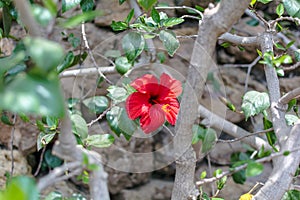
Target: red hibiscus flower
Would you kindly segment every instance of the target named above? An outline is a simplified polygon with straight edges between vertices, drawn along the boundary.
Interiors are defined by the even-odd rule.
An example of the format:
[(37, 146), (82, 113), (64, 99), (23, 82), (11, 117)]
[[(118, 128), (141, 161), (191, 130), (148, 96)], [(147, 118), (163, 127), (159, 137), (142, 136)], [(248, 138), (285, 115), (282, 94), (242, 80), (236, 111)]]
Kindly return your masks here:
[(172, 78), (168, 74), (163, 73), (160, 77), (160, 82), (159, 84), (157, 78), (152, 75), (148, 74), (144, 75), (144, 76), (133, 81), (130, 85), (137, 90), (128, 97), (126, 101), (126, 108), (129, 118), (133, 120), (140, 117), (140, 124), (142, 129), (145, 133), (149, 133), (154, 131), (158, 129), (167, 120), (170, 124), (175, 125), (176, 120), (180, 105), (177, 99), (177, 97), (181, 94), (182, 90), (181, 82)]

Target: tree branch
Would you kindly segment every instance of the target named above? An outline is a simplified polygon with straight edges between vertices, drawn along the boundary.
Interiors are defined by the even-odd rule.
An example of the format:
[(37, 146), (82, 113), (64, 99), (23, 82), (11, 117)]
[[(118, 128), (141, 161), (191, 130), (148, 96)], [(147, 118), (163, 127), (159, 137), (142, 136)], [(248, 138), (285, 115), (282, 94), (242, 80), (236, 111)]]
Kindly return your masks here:
[(255, 36), (251, 37), (245, 37), (232, 34), (227, 32), (228, 33), (225, 33), (219, 37), (220, 40), (224, 40), (231, 43), (238, 45), (249, 46), (253, 46), (258, 44), (258, 37)]
[(64, 71), (61, 73), (60, 73), (59, 77), (62, 78), (70, 77), (75, 76), (75, 77), (79, 76), (94, 75), (99, 72), (107, 74), (114, 73), (116, 72), (115, 67), (105, 66), (101, 67), (97, 67), (99, 68), (92, 67), (88, 68), (76, 69)]
[(295, 98), (299, 98), (300, 96), (300, 87), (297, 88), (287, 93), (279, 99), (279, 103), (284, 105), (288, 104), (291, 100)]
[(192, 127), (198, 117), (197, 110), (200, 98), (201, 98), (208, 73), (214, 64), (213, 59), (213, 55), (218, 37), (229, 30), (236, 21), (240, 18), (250, 1), (228, 0), (221, 2), (218, 7), (205, 11), (202, 23), (199, 27), (198, 36), (195, 43), (191, 59), (186, 83), (177, 122), (175, 127), (176, 135), (174, 138), (174, 148), (176, 157), (180, 156), (176, 162), (176, 173), (174, 186), (172, 194), (172, 200), (182, 200), (187, 198), (197, 192), (193, 180), (194, 180), (195, 166), (195, 153), (191, 147), (192, 135)]

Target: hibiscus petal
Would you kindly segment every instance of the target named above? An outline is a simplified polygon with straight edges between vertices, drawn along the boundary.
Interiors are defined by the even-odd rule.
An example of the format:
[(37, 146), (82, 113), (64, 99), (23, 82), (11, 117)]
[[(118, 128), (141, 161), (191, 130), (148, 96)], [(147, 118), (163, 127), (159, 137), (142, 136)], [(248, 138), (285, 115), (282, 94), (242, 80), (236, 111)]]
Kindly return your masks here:
[(172, 125), (175, 125), (180, 106), (177, 100), (178, 99), (169, 99), (169, 102), (163, 105), (162, 108), (162, 109), (165, 113), (167, 121)]
[(144, 113), (147, 113), (151, 105), (148, 101), (149, 101), (149, 95), (138, 92), (134, 92), (126, 99), (126, 103), (125, 104), (127, 113), (130, 119), (135, 119), (140, 116)]
[(181, 82), (177, 80), (172, 78), (168, 75), (165, 73), (163, 73), (160, 77), (160, 84), (165, 87), (169, 89), (170, 89), (170, 91), (176, 95), (177, 98), (182, 92), (182, 86)]
[(158, 82), (157, 78), (153, 75), (149, 74), (145, 74), (145, 75), (133, 81), (130, 85), (138, 91), (142, 93), (146, 93), (150, 90), (147, 87), (147, 85), (157, 85), (158, 87)]
[(149, 113), (142, 116), (140, 122), (142, 130), (147, 134), (156, 130), (165, 123), (165, 114), (163, 110), (161, 109), (161, 105), (157, 104), (154, 105), (150, 107)]

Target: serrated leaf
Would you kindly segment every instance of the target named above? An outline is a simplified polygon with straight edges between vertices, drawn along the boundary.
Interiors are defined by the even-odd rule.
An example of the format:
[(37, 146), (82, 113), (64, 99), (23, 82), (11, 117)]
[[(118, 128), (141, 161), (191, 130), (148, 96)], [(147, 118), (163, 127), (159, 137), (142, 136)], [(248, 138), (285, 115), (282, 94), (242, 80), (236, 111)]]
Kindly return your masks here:
[(133, 121), (129, 119), (125, 110), (126, 109), (116, 106), (115, 106), (106, 114), (106, 118), (110, 127), (114, 133), (115, 132), (119, 137), (122, 133), (126, 139), (127, 140), (129, 140), (135, 131), (137, 127), (137, 126)]
[(116, 86), (109, 86), (107, 90), (110, 93), (107, 96), (113, 100), (115, 104), (117, 104), (126, 100), (129, 95), (126, 90), (125, 88)]
[(282, 3), (278, 4), (278, 6), (276, 8), (276, 12), (279, 17), (281, 17), (283, 15), (284, 11), (284, 7)]
[(83, 103), (87, 108), (88, 106), (89, 110), (96, 114), (100, 114), (105, 111), (108, 107), (109, 106), (109, 102), (107, 98), (104, 96), (96, 96), (88, 98), (84, 100), (83, 99)]
[(217, 135), (215, 131), (216, 130), (214, 130), (210, 128), (206, 129), (206, 131), (204, 139), (202, 144), (201, 151), (203, 153), (205, 153), (211, 150), (215, 144), (217, 139)]
[(72, 122), (72, 132), (77, 135), (80, 136), (81, 139), (83, 139), (87, 138), (88, 134), (88, 130), (86, 121), (79, 115), (77, 114), (72, 114), (70, 118)]
[(62, 11), (63, 13), (67, 11), (80, 4), (81, 0), (62, 0)]
[(115, 139), (112, 135), (108, 134), (99, 134), (97, 135), (92, 135), (87, 137), (84, 141), (87, 146), (92, 146), (100, 148), (104, 148), (108, 147), (112, 145)]
[(130, 32), (123, 37), (122, 42), (122, 47), (125, 52), (127, 58), (129, 62), (133, 62), (142, 52), (144, 48), (145, 44), (145, 41), (143, 37), (140, 33), (136, 32)]
[(150, 10), (157, 2), (157, 0), (137, 0), (137, 1), (142, 8), (146, 11)]
[(286, 122), (288, 126), (294, 126), (294, 124), (300, 119), (296, 116), (291, 114), (286, 114), (285, 117)]
[(170, 18), (168, 18), (163, 21), (163, 26), (166, 27), (173, 27), (171, 26), (177, 25), (185, 21), (183, 20), (185, 19), (172, 17)]
[(257, 163), (252, 161), (248, 163), (246, 170), (246, 175), (247, 177), (251, 177), (256, 176), (262, 173), (264, 168), (264, 167), (261, 163)]
[(176, 36), (172, 31), (168, 30), (161, 30), (159, 34), (159, 38), (163, 43), (163, 44), (167, 51), (170, 56), (173, 56), (180, 45), (178, 40), (177, 40)]
[(62, 60), (64, 55), (64, 51), (60, 44), (47, 40), (40, 38), (32, 38), (28, 37), (23, 40), (27, 51), (27, 53), (36, 64), (36, 67), (46, 72), (47, 72), (57, 67)]
[(297, 17), (300, 18), (300, 1), (298, 0), (282, 0), (282, 2), (284, 6), (285, 9), (289, 15), (293, 17)]
[(31, 113), (43, 115), (47, 116), (48, 115), (60, 117), (64, 115), (64, 103), (58, 78), (57, 77), (49, 78), (43, 78), (21, 73), (17, 75), (13, 81), (8, 85), (7, 85), (3, 91), (0, 91), (0, 108), (8, 110), (19, 113)]
[(244, 95), (241, 108), (245, 114), (246, 120), (251, 116), (257, 115), (265, 110), (270, 106), (269, 97), (267, 93), (254, 91), (249, 91)]

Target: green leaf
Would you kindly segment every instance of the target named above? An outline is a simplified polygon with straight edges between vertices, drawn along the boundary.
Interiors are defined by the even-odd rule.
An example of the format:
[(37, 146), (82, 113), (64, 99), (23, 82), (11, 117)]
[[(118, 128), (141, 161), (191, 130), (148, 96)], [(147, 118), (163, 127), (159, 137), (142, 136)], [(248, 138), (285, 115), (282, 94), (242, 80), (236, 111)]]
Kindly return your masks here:
[(33, 4), (32, 7), (32, 11), (33, 15), (36, 20), (42, 27), (46, 27), (53, 18), (53, 16), (51, 12), (47, 9), (39, 5), (35, 4)]
[(278, 4), (278, 6), (276, 8), (276, 12), (279, 17), (281, 17), (284, 13), (284, 7), (282, 3)]
[(300, 1), (298, 0), (282, 0), (282, 2), (284, 6), (285, 9), (289, 15), (293, 17), (297, 17), (300, 18)]
[(122, 56), (123, 57), (119, 57), (115, 60), (116, 70), (116, 71), (122, 75), (126, 73), (132, 66), (131, 63), (129, 63), (127, 58)]
[(75, 57), (72, 51), (69, 51), (66, 55), (64, 59), (61, 64), (57, 66), (57, 70), (59, 74), (60, 73), (66, 69), (70, 68), (72, 66), (73, 60), (74, 62)]
[(262, 52), (258, 49), (256, 49), (257, 52), (260, 57), (264, 57), (263, 56)]
[(37, 151), (41, 150), (44, 147), (52, 141), (56, 134), (56, 132), (44, 133), (46, 132), (40, 132), (37, 139)]
[(285, 51), (287, 49), (279, 43), (274, 43), (275, 47), (278, 49)]
[(105, 111), (108, 107), (109, 103), (108, 99), (104, 96), (96, 96), (88, 98), (83, 101), (83, 104), (89, 108), (89, 110), (96, 114), (99, 114)]
[(30, 119), (27, 115), (23, 113), (19, 113), (19, 116), (23, 122), (29, 122), (30, 120)]
[(94, 2), (94, 0), (81, 0), (80, 2), (80, 6), (83, 12), (92, 11), (95, 5)]
[(103, 15), (102, 14), (102, 12), (98, 10), (94, 10), (96, 11), (87, 11), (81, 14), (79, 14), (75, 16), (69, 18), (65, 20), (61, 19), (60, 23), (60, 27), (61, 26), (65, 28), (74, 28), (84, 22), (86, 22), (94, 19), (95, 17)]
[(10, 36), (9, 35), (12, 23), (12, 17), (10, 13), (10, 10), (8, 6), (4, 6), (3, 8), (2, 15), (3, 31), (4, 36), (3, 34), (4, 37)]
[(215, 144), (217, 139), (217, 135), (215, 131), (216, 130), (214, 130), (210, 128), (209, 128), (207, 129), (206, 130), (206, 131), (204, 139), (202, 144), (202, 148), (201, 149), (202, 153), (205, 153), (211, 150)]
[(159, 24), (160, 22), (160, 16), (158, 12), (155, 8), (152, 8), (151, 15), (152, 18), (155, 23)]
[[(274, 146), (277, 140), (277, 139), (276, 135), (274, 131), (270, 131), (266, 133), (268, 143), (269, 143), (271, 147), (274, 147), (272, 148), (276, 151), (277, 150), (275, 146)], [(272, 122), (267, 119), (264, 116), (263, 121), (264, 129), (266, 130), (273, 127), (273, 126)]]
[(297, 116), (290, 114), (286, 114), (285, 117), (286, 122), (288, 126), (294, 126), (295, 124), (299, 119)]
[(250, 5), (251, 6), (253, 7), (257, 0), (251, 0)]
[(8, 184), (7, 188), (3, 192), (2, 194), (0, 191), (0, 195), (1, 199), (6, 200), (10, 200), (14, 199), (19, 200), (38, 200), (39, 198), (38, 190), (35, 183), (33, 179), (25, 176), (17, 176), (19, 177), (14, 177)]
[(250, 26), (258, 26), (259, 25), (259, 21), (255, 19), (251, 19), (247, 21), (246, 24), (248, 24)]
[(47, 149), (49, 150), (46, 150), (44, 157), (45, 162), (47, 165), (49, 167), (53, 169), (54, 168), (62, 165), (63, 161), (64, 160), (62, 160), (56, 156), (51, 153), (51, 150)]
[(67, 11), (80, 4), (81, 0), (62, 0), (62, 11), (63, 13)]
[(106, 114), (106, 118), (111, 129), (114, 133), (115, 132), (119, 137), (122, 133), (126, 139), (127, 140), (129, 140), (135, 131), (137, 127), (137, 125), (130, 119), (129, 119), (125, 109), (117, 106), (115, 106)]
[(119, 3), (120, 5), (124, 3), (126, 0), (119, 0)]
[(207, 174), (207, 172), (206, 171), (202, 171), (200, 175), (200, 179), (202, 179), (206, 178)]
[(264, 168), (264, 167), (261, 163), (257, 163), (253, 161), (252, 161), (248, 163), (246, 170), (246, 176), (249, 177), (256, 176), (262, 173)]
[(1, 122), (7, 125), (11, 125), (10, 126), (14, 125), (10, 120), (8, 116), (3, 113), (2, 112), (1, 118)]
[(283, 77), (285, 74), (283, 69), (279, 68), (275, 68), (277, 75)]
[(77, 37), (76, 38), (72, 32), (71, 35), (70, 33), (68, 37), (68, 41), (72, 46), (74, 48), (80, 47), (79, 46), (81, 42), (80, 38)]
[(125, 52), (127, 58), (129, 62), (133, 62), (142, 52), (144, 48), (145, 44), (145, 41), (143, 37), (140, 33), (136, 32), (130, 32), (123, 37), (122, 42), (122, 47)]
[(299, 200), (300, 198), (300, 191), (296, 190), (290, 190), (286, 192), (281, 200)]
[[(22, 50), (19, 51), (7, 57), (1, 58), (0, 59), (0, 77), (9, 70), (19, 64), (23, 61), (24, 61), (25, 57), (25, 52)], [(1, 86), (1, 81), (4, 81), (0, 79), (0, 84)]]
[(57, 12), (57, 7), (56, 3), (52, 0), (43, 0), (43, 4), (45, 7), (46, 8), (49, 10), (52, 15), (52, 16), (56, 16)]
[(173, 56), (176, 51), (179, 47), (180, 46), (179, 42), (176, 37), (176, 36), (172, 31), (168, 30), (161, 30), (159, 34), (159, 38), (163, 43), (163, 44), (167, 51), (170, 56)]
[(106, 95), (113, 100), (115, 104), (117, 104), (126, 100), (129, 95), (127, 92), (127, 90), (122, 87), (115, 86), (111, 85), (113, 86), (109, 86), (107, 90), (110, 93)]
[(62, 47), (57, 43), (47, 40), (40, 38), (32, 38), (28, 37), (24, 39), (24, 43), (28, 54), (31, 58), (36, 64), (38, 68), (46, 72), (47, 72), (57, 67), (58, 65), (62, 60), (64, 55), (64, 51)]
[(269, 97), (267, 93), (254, 91), (249, 91), (244, 95), (241, 108), (245, 114), (246, 120), (251, 116), (257, 115), (265, 110), (270, 106)]
[(272, 2), (274, 0), (257, 0), (257, 1), (262, 3), (265, 4)]
[(46, 196), (44, 200), (63, 200), (63, 197), (61, 193), (56, 191), (53, 191), (51, 192)]
[(246, 170), (242, 170), (237, 172), (233, 174), (232, 173), (232, 177), (235, 183), (242, 184), (244, 184), (246, 180)]
[(58, 126), (58, 123), (59, 121), (57, 117), (50, 116), (46, 116), (46, 121), (47, 125), (50, 129), (51, 131), (51, 129), (55, 130)]
[(286, 49), (290, 48), (295, 42), (295, 40), (294, 40), (290, 42), (286, 45)]
[(192, 130), (193, 133), (192, 144), (195, 144), (198, 143), (201, 139), (203, 143), (205, 136), (207, 132), (206, 129), (198, 125), (193, 125)]
[(112, 135), (108, 134), (99, 134), (97, 135), (92, 135), (87, 137), (84, 141), (87, 146), (92, 146), (100, 148), (103, 148), (108, 147), (112, 145), (115, 139)]
[(124, 22), (128, 24), (129, 24), (134, 15), (134, 9), (131, 9), (131, 10), (127, 16)]
[(163, 21), (163, 26), (166, 27), (171, 27), (175, 25), (182, 24), (180, 23), (184, 22), (184, 19), (180, 18), (170, 17), (172, 18), (168, 18)]
[(137, 0), (137, 1), (142, 8), (146, 11), (150, 10), (157, 2), (157, 0)]
[(60, 117), (64, 115), (64, 103), (58, 78), (57, 77), (49, 78), (43, 78), (21, 73), (17, 75), (13, 81), (8, 85), (7, 85), (3, 91), (0, 91), (0, 108), (8, 110), (19, 113), (31, 113), (43, 115), (48, 115)]
[(271, 150), (269, 150), (265, 151), (264, 144), (259, 150), (257, 155), (259, 159), (260, 158), (261, 158), (269, 156), (271, 154)]
[(300, 49), (299, 49), (295, 51), (294, 52), (296, 61), (299, 62), (300, 60)]
[(289, 112), (295, 105), (296, 107), (297, 101), (297, 99), (292, 99), (288, 104), (287, 112)]
[(78, 114), (74, 114), (70, 116), (72, 123), (72, 132), (77, 135), (80, 136), (81, 139), (83, 139), (87, 138), (88, 134), (88, 130), (86, 121), (79, 115)]
[(158, 60), (159, 58), (160, 63), (164, 63), (166, 60), (166, 56), (164, 52), (158, 52), (157, 55)]
[(111, 27), (113, 30), (114, 31), (122, 31), (127, 29), (128, 28), (128, 24), (126, 22), (118, 21), (119, 22), (112, 21)]

